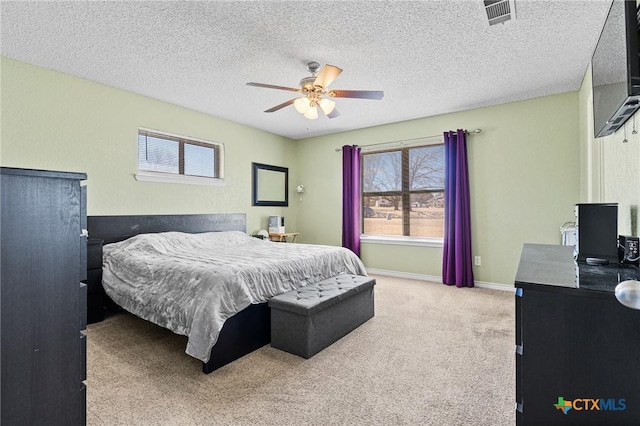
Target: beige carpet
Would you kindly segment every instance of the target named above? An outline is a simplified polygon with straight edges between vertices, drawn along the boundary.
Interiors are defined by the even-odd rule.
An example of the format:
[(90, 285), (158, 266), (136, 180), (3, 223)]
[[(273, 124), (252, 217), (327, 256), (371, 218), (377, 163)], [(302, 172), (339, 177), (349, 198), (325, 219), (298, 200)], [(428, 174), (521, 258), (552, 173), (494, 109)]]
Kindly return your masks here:
[(201, 363), (184, 353), (186, 339), (128, 314), (120, 314), (88, 327), (88, 364), (87, 419), (89, 425), (369, 425), (423, 424), (428, 425), (513, 425), (515, 421), (514, 326), (514, 301), (512, 292), (483, 289), (459, 289), (427, 282), (376, 276), (378, 284), (375, 288), (376, 316), (341, 340), (308, 360), (266, 346), (208, 375), (201, 373)]

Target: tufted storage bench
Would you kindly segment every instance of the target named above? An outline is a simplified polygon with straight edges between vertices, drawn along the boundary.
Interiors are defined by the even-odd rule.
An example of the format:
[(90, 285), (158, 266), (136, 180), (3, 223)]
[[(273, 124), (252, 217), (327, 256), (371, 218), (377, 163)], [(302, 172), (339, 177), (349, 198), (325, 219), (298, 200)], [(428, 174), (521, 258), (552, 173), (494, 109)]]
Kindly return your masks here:
[(305, 358), (309, 358), (341, 338), (374, 316), (374, 298), (373, 287), (376, 283), (373, 278), (348, 274), (343, 274), (308, 285), (274, 297), (268, 302), (271, 309), (271, 346), (276, 348)]

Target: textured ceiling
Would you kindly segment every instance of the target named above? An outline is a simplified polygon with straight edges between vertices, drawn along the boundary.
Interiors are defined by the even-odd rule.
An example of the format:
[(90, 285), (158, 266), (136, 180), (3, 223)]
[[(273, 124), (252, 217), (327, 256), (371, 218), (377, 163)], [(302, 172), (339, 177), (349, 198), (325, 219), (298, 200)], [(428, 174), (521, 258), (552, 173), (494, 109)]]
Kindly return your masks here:
[[(5, 56), (200, 111), (294, 139), (303, 138), (578, 90), (612, 0), (572, 1), (517, 0), (516, 20), (489, 27), (481, 0), (451, 1), (145, 1), (1, 2), (1, 52)], [(329, 88), (360, 90), (384, 90), (384, 100), (336, 99), (341, 116), (330, 120), (322, 115), (315, 121), (305, 119), (291, 106), (274, 113), (262, 112), (295, 96), (292, 92), (245, 86), (250, 81), (292, 87), (309, 74), (305, 64), (311, 60), (338, 66), (344, 70)]]

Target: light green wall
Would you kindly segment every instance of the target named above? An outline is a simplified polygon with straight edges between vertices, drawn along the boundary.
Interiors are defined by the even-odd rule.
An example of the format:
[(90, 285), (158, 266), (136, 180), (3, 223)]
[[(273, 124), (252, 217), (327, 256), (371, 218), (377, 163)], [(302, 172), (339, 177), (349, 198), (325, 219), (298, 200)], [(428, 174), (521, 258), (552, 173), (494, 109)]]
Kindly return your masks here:
[[(634, 124), (634, 118), (629, 119), (622, 128), (612, 135), (602, 138), (594, 138), (593, 131), (592, 84), (591, 69), (589, 68), (582, 83), (580, 91), (581, 175), (581, 199), (585, 202), (613, 202), (618, 203), (618, 234), (639, 236), (638, 211), (640, 207), (640, 114), (635, 114), (636, 123), (635, 128), (639, 133), (633, 134)], [(626, 137), (627, 143), (622, 142)]]
[[(560, 243), (559, 225), (573, 219), (573, 207), (580, 195), (580, 126), (578, 92), (392, 124), (298, 141), (294, 141), (209, 115), (2, 57), (2, 116), (0, 162), (3, 166), (82, 171), (88, 174), (89, 214), (146, 214), (247, 212), (249, 231), (265, 228), (267, 215), (286, 216), (287, 230), (300, 232), (300, 242), (341, 245), (341, 154), (334, 149), (345, 144), (367, 144), (434, 135), (450, 129), (483, 129), (483, 133), (469, 137), (470, 174), (474, 255), (482, 255), (482, 266), (475, 267), (476, 281), (512, 285), (522, 245), (526, 242)], [(138, 182), (132, 177), (136, 171), (136, 139), (138, 126), (225, 143), (226, 187), (214, 187)], [(435, 276), (441, 276), (441, 249), (433, 248), (363, 244), (362, 257), (367, 267)], [(251, 165), (252, 161), (290, 167), (290, 208), (251, 207)], [(294, 192), (298, 184), (305, 184), (303, 198)]]
[(638, 223), (638, 212), (640, 204), (640, 139), (639, 134), (632, 135), (632, 118), (626, 123), (627, 131), (627, 143), (622, 142), (625, 137), (622, 129), (610, 136), (602, 138), (603, 164), (603, 202), (618, 202), (618, 234), (640, 236), (640, 227)]
[[(3, 166), (85, 172), (88, 176), (88, 211), (89, 215), (212, 213), (247, 212), (248, 232), (267, 227), (268, 215), (283, 215), (293, 230), (296, 226), (296, 202), (288, 208), (251, 207), (251, 161), (288, 167), (295, 182), (297, 174), (295, 163), (296, 145), (294, 141), (246, 126), (174, 105), (2, 57), (1, 62), (2, 115), (0, 161)], [(137, 136), (138, 126), (224, 143), (225, 149), (225, 187), (144, 182), (133, 179), (137, 169)]]
[(600, 169), (592, 167), (594, 153), (592, 109), (588, 105), (592, 103), (591, 78), (591, 69), (590, 65), (579, 91), (579, 112), (580, 156), (580, 202), (591, 202), (598, 197), (599, 188), (594, 188), (594, 184), (600, 180), (593, 177), (593, 171)]
[[(298, 147), (299, 177), (306, 190), (304, 200), (299, 210), (298, 228), (305, 243), (341, 244), (341, 154), (334, 149), (345, 144), (361, 145), (428, 136), (459, 128), (469, 129), (482, 128), (484, 132), (470, 136), (468, 146), (472, 212), (473, 254), (482, 256), (482, 265), (473, 269), (477, 281), (512, 285), (523, 242), (560, 244), (560, 225), (573, 219), (574, 205), (579, 200), (580, 184), (578, 92), (478, 109), (303, 140)], [(441, 249), (362, 243), (362, 257), (366, 267), (436, 276), (441, 276)]]

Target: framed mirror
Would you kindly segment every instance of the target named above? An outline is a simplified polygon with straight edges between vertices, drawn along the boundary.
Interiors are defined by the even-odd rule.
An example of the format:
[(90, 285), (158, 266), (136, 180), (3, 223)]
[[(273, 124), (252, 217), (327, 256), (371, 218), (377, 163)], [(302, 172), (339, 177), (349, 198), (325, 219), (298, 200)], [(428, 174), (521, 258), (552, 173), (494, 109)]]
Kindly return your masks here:
[(288, 168), (257, 163), (252, 163), (252, 206), (288, 206)]

